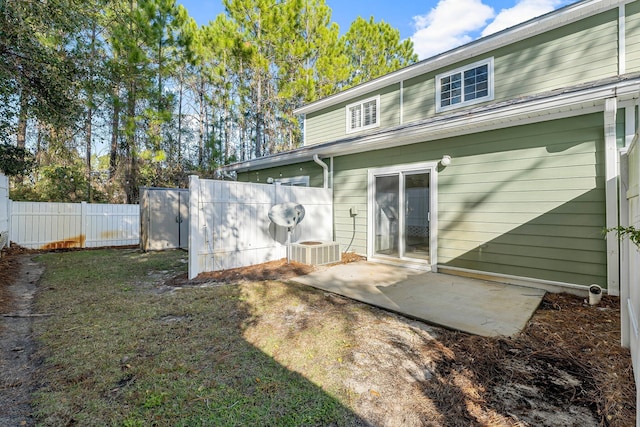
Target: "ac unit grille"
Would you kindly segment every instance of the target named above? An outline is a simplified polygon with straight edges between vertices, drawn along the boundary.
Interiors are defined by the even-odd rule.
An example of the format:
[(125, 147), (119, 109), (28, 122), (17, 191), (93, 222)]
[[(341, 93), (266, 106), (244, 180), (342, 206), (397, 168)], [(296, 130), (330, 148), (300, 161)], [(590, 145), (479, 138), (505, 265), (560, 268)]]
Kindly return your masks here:
[(302, 243), (293, 243), (291, 246), (291, 259), (294, 261), (310, 265), (321, 265), (339, 262), (341, 258), (340, 253), (339, 244), (336, 242), (323, 242), (319, 243), (315, 242), (308, 244)]

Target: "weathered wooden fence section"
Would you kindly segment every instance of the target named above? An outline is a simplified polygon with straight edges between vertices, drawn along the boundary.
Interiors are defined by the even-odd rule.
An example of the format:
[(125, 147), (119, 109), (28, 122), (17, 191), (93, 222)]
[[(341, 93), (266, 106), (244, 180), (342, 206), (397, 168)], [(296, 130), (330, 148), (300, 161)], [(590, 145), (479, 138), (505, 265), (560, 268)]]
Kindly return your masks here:
[(0, 250), (9, 243), (9, 193), (8, 178), (4, 175), (0, 173)]
[[(636, 386), (636, 390), (640, 390), (640, 332), (639, 328), (640, 302), (640, 249), (627, 238), (622, 241), (621, 260), (621, 327), (622, 345), (630, 347)], [(640, 148), (636, 138), (626, 153), (621, 156), (621, 202), (622, 206), (621, 213), (621, 226), (633, 226), (636, 230), (640, 230)], [(637, 425), (640, 426), (640, 393), (636, 393), (637, 419)]]
[(36, 249), (81, 248), (135, 245), (139, 244), (140, 221), (139, 205), (72, 203), (11, 202), (10, 217), (10, 240), (24, 247)]
[(208, 180), (203, 180), (191, 175), (189, 185), (189, 216), (189, 277), (194, 278), (200, 273), (257, 264), (286, 257), (287, 228), (275, 226), (269, 219), (268, 214), (271, 207), (279, 203), (292, 202), (302, 204), (305, 209), (305, 218), (294, 230), (291, 238), (292, 242), (307, 240), (332, 241), (332, 190), (319, 188), (301, 187)]

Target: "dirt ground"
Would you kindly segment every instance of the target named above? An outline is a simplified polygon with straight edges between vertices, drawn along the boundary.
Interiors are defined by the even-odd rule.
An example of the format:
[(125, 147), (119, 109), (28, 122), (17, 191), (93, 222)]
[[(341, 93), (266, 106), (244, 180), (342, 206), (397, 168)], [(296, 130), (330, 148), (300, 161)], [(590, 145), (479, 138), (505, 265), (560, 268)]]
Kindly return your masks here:
[(0, 425), (7, 426), (23, 426), (34, 425), (30, 403), (30, 393), (33, 391), (37, 373), (33, 359), (35, 351), (35, 344), (32, 338), (32, 319), (34, 315), (31, 310), (31, 305), (39, 278), (44, 269), (31, 260), (29, 255), (14, 254), (0, 257), (0, 313), (1, 317), (0, 326)]
[[(598, 307), (589, 306), (582, 298), (565, 294), (548, 294), (524, 331), (515, 338), (484, 338), (434, 327), (381, 311), (378, 327), (367, 322), (357, 326), (362, 343), (353, 349), (350, 357), (353, 369), (346, 381), (358, 394), (350, 405), (374, 425), (456, 425), (569, 426), (635, 426), (635, 391), (629, 351), (620, 347), (620, 303), (618, 298), (605, 296)], [(13, 252), (0, 257), (0, 332), (2, 336), (0, 400), (0, 409), (0, 425), (32, 425), (27, 398), (38, 371), (28, 358), (34, 344), (30, 339), (30, 315), (30, 299), (42, 268), (30, 261), (30, 256)], [(177, 288), (220, 282), (283, 280), (312, 271), (313, 267), (281, 260), (257, 266), (206, 274), (189, 283), (184, 275), (171, 278), (164, 285)], [(293, 316), (303, 316), (305, 322), (323, 322), (322, 306), (288, 313), (290, 323), (281, 327), (290, 328)], [(343, 297), (327, 295), (334, 305), (355, 303)], [(343, 259), (348, 262), (359, 258)]]

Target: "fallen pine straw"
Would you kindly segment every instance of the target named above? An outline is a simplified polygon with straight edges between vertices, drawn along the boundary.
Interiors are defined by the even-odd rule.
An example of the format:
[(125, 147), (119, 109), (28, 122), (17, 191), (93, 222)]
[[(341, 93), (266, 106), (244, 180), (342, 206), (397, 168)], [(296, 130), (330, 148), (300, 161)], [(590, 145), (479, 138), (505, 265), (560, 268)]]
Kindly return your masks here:
[[(487, 392), (479, 403), (488, 403), (500, 413), (508, 413), (510, 409), (502, 392), (515, 384), (528, 384), (541, 390), (544, 395), (554, 397), (560, 402), (589, 408), (602, 426), (624, 426), (635, 425), (635, 390), (629, 350), (620, 346), (620, 322), (619, 299), (605, 295), (598, 307), (589, 306), (582, 298), (567, 294), (547, 294), (525, 330), (518, 337), (489, 339), (446, 330), (439, 338), (443, 345), (454, 351), (456, 357), (447, 363), (439, 363), (437, 369), (441, 375), (451, 377), (453, 371), (463, 366)], [(447, 416), (459, 418), (465, 414), (453, 413)]]
[[(59, 402), (74, 402), (75, 382), (82, 383), (83, 402), (91, 391), (98, 396), (87, 408), (100, 401), (105, 405), (105, 419), (99, 411), (82, 413), (102, 424), (121, 413), (119, 420), (156, 419), (160, 410), (173, 411), (175, 402), (188, 402), (175, 417), (193, 416), (196, 405), (206, 417), (231, 412), (241, 419), (254, 405), (240, 404), (236, 397), (224, 401), (220, 378), (241, 378), (237, 396), (259, 393), (270, 408), (270, 396), (287, 391), (294, 375), (274, 381), (273, 373), (297, 373), (323, 387), (314, 397), (326, 399), (325, 389), (334, 390), (346, 406), (372, 425), (451, 426), (635, 426), (635, 391), (629, 351), (620, 347), (620, 299), (604, 295), (600, 306), (590, 307), (582, 298), (561, 294), (547, 295), (523, 332), (514, 338), (484, 338), (427, 326), (333, 295), (291, 284), (265, 281), (274, 276), (282, 278), (305, 273), (293, 265), (281, 262), (222, 272), (210, 281), (246, 282), (237, 286), (224, 286), (180, 294), (150, 292), (167, 272), (184, 265), (174, 260), (142, 267), (160, 255), (121, 253), (122, 263), (115, 253), (104, 252), (91, 268), (106, 268), (96, 278), (74, 277), (82, 253), (69, 255), (69, 278), (60, 277), (62, 270), (56, 270), (56, 283), (45, 282), (40, 299), (52, 297), (51, 304), (67, 294), (56, 290), (75, 282), (72, 302), (77, 302), (81, 293), (92, 300), (100, 294), (105, 323), (111, 327), (114, 313), (121, 315), (124, 322), (137, 319), (126, 333), (114, 336), (107, 327), (95, 328), (97, 307), (86, 312), (90, 322), (68, 321), (67, 304), (52, 304), (65, 308), (64, 315), (35, 320), (37, 325), (49, 325), (53, 337), (68, 335), (72, 342), (54, 345), (59, 363), (38, 370), (44, 384), (61, 385), (56, 395), (44, 393), (52, 407), (41, 404), (38, 408), (48, 417), (67, 416), (68, 407)], [(96, 378), (111, 371), (92, 367), (92, 362), (106, 360), (114, 365), (113, 377), (103, 380), (112, 392), (105, 398)], [(125, 348), (134, 334), (130, 349), (111, 360), (115, 336), (122, 337)], [(88, 358), (57, 354), (77, 345), (92, 355)], [(185, 275), (173, 276), (162, 286), (188, 286)], [(203, 351), (202, 360), (193, 367), (184, 364), (185, 356)], [(224, 376), (215, 378), (213, 369), (199, 369), (203, 362), (207, 366), (227, 365), (234, 369), (214, 371)], [(66, 255), (49, 258), (51, 272)], [(149, 355), (158, 356), (174, 351), (162, 365)], [(167, 398), (178, 390), (185, 392), (186, 400)], [(106, 357), (96, 357), (96, 347), (102, 342)], [(109, 274), (107, 283), (88, 289)], [(180, 383), (186, 369), (191, 378), (187, 383)], [(257, 375), (252, 371), (259, 366), (270, 369)], [(68, 365), (69, 376), (61, 376), (61, 367)], [(56, 312), (45, 305), (39, 308), (39, 312)], [(72, 421), (77, 418), (76, 409), (71, 406)], [(208, 404), (216, 404), (221, 413), (212, 410)], [(106, 341), (96, 339), (105, 331)], [(126, 300), (128, 304), (114, 303), (116, 299)], [(104, 256), (115, 256), (105, 264)], [(217, 344), (215, 352), (206, 349)], [(238, 345), (239, 352), (228, 351)]]

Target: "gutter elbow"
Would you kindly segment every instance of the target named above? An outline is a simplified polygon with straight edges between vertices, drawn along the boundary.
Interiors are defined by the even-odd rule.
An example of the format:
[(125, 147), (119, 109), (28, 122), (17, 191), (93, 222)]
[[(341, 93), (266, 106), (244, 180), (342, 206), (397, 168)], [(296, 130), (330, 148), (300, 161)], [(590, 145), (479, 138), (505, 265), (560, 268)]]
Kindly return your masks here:
[(320, 159), (318, 154), (314, 154), (313, 157), (313, 161), (317, 164), (323, 168), (323, 188), (328, 188), (328, 173), (329, 169), (327, 164)]

